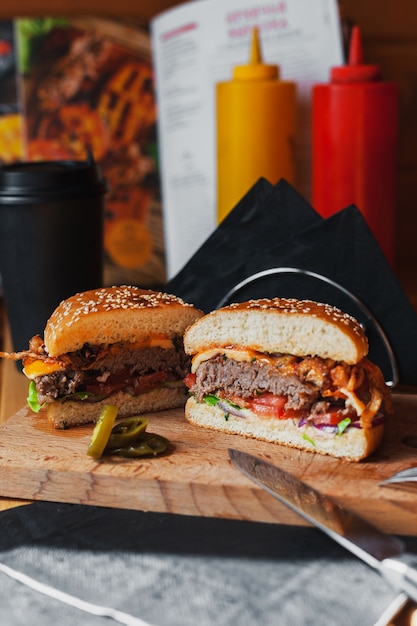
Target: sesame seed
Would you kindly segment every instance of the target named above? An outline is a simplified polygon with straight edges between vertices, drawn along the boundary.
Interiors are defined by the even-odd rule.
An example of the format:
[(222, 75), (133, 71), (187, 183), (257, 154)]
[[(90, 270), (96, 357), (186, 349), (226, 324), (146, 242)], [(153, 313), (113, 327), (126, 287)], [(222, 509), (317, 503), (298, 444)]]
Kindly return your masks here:
[[(310, 315), (314, 317), (324, 317), (336, 324), (342, 324), (346, 326), (350, 326), (355, 334), (361, 335), (362, 331), (358, 326), (357, 320), (352, 316), (329, 304), (307, 300), (299, 300), (292, 298), (275, 298), (265, 299), (252, 299), (242, 303), (233, 303), (223, 308), (226, 310), (245, 309), (250, 310), (276, 310), (286, 314), (303, 314)], [(216, 314), (216, 311), (211, 312)]]
[(164, 306), (181, 305), (187, 307), (194, 306), (185, 302), (180, 298), (172, 294), (143, 289), (133, 286), (121, 285), (123, 286), (114, 286), (107, 288), (101, 288), (94, 291), (81, 292), (61, 302), (49, 320), (50, 329), (53, 331), (57, 325), (63, 322), (66, 317), (71, 316), (71, 319), (66, 322), (67, 328), (74, 323), (79, 322), (82, 317), (90, 314), (99, 312), (100, 310), (109, 311), (120, 309), (132, 309), (137, 310), (145, 308), (156, 308), (160, 306)]

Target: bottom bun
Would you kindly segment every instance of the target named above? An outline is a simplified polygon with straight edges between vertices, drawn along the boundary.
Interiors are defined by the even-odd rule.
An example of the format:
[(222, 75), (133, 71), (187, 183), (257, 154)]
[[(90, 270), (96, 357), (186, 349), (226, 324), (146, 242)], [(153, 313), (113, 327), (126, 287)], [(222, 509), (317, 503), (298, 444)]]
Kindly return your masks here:
[(300, 426), (291, 419), (261, 418), (245, 409), (245, 418), (238, 417), (233, 414), (227, 414), (217, 405), (209, 405), (204, 402), (199, 403), (192, 397), (187, 400), (185, 408), (185, 416), (189, 423), (230, 434), (236, 434), (246, 437), (274, 443), (344, 459), (351, 461), (359, 461), (370, 455), (381, 443), (383, 435), (383, 425), (379, 425), (370, 429), (349, 428), (341, 435), (327, 433), (313, 426), (308, 425)]
[(48, 419), (56, 429), (64, 429), (88, 423), (95, 423), (103, 407), (107, 404), (116, 405), (119, 409), (117, 417), (123, 418), (150, 412), (176, 408), (184, 406), (187, 396), (187, 390), (181, 387), (173, 388), (166, 388), (155, 389), (137, 396), (133, 396), (121, 391), (111, 395), (104, 400), (97, 402), (74, 401), (54, 402), (48, 404), (46, 410)]

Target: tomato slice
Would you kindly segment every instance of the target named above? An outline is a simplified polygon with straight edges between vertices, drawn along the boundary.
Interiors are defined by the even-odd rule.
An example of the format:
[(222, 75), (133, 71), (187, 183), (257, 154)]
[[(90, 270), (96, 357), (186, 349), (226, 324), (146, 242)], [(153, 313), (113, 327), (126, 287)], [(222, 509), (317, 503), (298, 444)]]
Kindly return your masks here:
[(342, 417), (340, 411), (333, 410), (335, 411), (329, 411), (325, 413), (314, 416), (313, 422), (318, 425), (327, 425), (331, 426), (336, 425), (344, 418)]
[(156, 387), (167, 379), (167, 373), (163, 371), (159, 371), (142, 376), (136, 379), (133, 386), (134, 391), (135, 395), (139, 395)]
[(278, 396), (271, 393), (265, 393), (259, 396), (255, 396), (250, 399), (247, 407), (261, 417), (274, 417), (278, 419), (287, 418), (288, 416), (284, 409), (287, 400), (286, 396)]
[(259, 396), (254, 396), (248, 401), (246, 406), (260, 417), (282, 419), (300, 418), (304, 415), (304, 411), (288, 408), (284, 408), (288, 398), (284, 396), (277, 395), (267, 392)]
[(196, 374), (194, 373), (188, 373), (184, 379), (183, 380), (184, 383), (187, 388), (190, 388), (195, 384), (196, 380)]
[(159, 371), (140, 376), (133, 376), (126, 372), (110, 375), (104, 383), (97, 381), (91, 381), (86, 386), (86, 391), (95, 395), (106, 397), (115, 392), (128, 388), (135, 396), (155, 388), (167, 378), (167, 374), (163, 371)]
[(316, 425), (322, 425), (335, 426), (339, 424), (343, 419), (349, 418), (353, 420), (357, 419), (357, 415), (353, 410), (347, 414), (345, 409), (342, 413), (342, 409), (334, 408), (330, 409), (324, 413), (321, 413), (314, 416), (313, 421)]

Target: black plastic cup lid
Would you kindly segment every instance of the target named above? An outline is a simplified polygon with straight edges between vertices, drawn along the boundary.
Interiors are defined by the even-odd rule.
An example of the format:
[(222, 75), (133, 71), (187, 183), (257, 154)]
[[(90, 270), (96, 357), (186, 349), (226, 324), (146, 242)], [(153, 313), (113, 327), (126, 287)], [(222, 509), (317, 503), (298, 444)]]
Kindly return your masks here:
[(108, 189), (107, 181), (102, 177), (99, 166), (92, 160), (86, 161), (58, 161), (22, 162), (0, 167), (0, 202), (35, 201), (41, 201), (45, 199), (60, 196), (71, 196), (104, 194)]

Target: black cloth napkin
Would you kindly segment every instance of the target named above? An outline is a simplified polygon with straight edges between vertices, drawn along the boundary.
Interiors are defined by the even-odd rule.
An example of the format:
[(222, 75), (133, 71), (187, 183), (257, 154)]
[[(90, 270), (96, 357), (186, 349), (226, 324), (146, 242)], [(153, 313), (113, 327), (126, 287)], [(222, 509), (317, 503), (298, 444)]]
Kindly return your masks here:
[[(36, 579), (89, 602), (115, 608), (155, 626), (252, 626), (257, 623), (266, 626), (349, 626), (353, 624), (372, 626), (397, 595), (378, 574), (314, 528), (195, 517), (41, 502), (0, 513), (0, 562)], [(92, 616), (29, 589), (0, 571), (0, 623), (9, 626), (75, 626), (109, 626), (115, 622), (108, 618)], [(404, 538), (409, 551), (417, 549), (417, 538)]]
[[(177, 275), (168, 282), (165, 288), (207, 312), (228, 301), (243, 301), (251, 298), (280, 296), (285, 297), (307, 298), (332, 304), (353, 315), (364, 325), (370, 344), (369, 357), (381, 367), (387, 380), (393, 380), (393, 370), (382, 332), (394, 353), (399, 371), (399, 382), (408, 385), (417, 385), (417, 350), (411, 348), (417, 345), (417, 316), (391, 267), (357, 207), (351, 206), (324, 220), (284, 179), (272, 186), (261, 179), (224, 220)], [(268, 275), (250, 280), (263, 272)], [(246, 281), (240, 289), (235, 288)], [(277, 267), (279, 272), (271, 273)]]
[(301, 230), (317, 223), (322, 219), (309, 205), (286, 181), (282, 180), (273, 186), (263, 178), (258, 181), (219, 225), (176, 276), (167, 283), (167, 290), (180, 295), (206, 312), (216, 308), (221, 298), (235, 285), (251, 273), (249, 265), (263, 266), (262, 257), (265, 251), (271, 251)]

